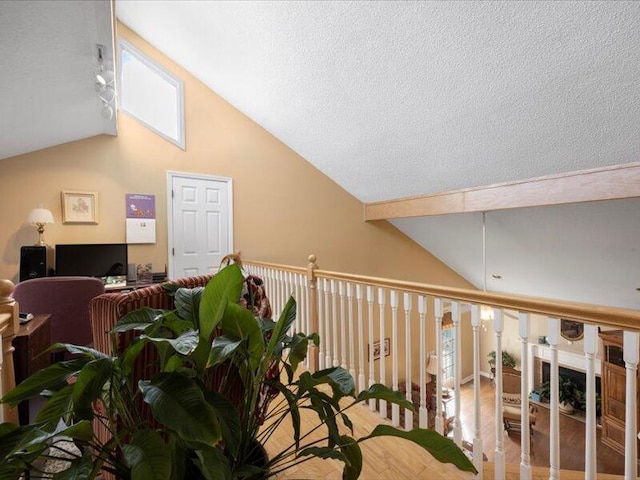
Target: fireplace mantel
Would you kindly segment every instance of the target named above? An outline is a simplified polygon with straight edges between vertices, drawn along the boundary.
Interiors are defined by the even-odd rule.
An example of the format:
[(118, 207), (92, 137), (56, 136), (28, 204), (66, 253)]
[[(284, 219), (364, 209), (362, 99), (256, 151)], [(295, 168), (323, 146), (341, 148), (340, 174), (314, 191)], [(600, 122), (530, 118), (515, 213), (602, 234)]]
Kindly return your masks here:
[[(531, 391), (534, 387), (535, 358), (551, 363), (551, 350), (549, 346), (535, 343), (529, 343), (529, 390)], [(586, 372), (586, 360), (584, 354), (558, 349), (558, 365), (563, 367), (582, 372)], [(601, 376), (602, 368), (602, 363), (600, 358), (595, 358), (595, 372), (597, 376)]]

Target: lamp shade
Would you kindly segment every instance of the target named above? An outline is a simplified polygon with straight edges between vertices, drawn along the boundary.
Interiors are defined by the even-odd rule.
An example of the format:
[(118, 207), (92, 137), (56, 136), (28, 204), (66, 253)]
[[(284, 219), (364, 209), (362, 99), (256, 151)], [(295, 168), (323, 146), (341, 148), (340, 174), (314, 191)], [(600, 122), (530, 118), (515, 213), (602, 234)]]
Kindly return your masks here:
[(28, 217), (27, 222), (31, 224), (36, 224), (40, 223), (42, 224), (55, 223), (52, 213), (48, 210), (43, 208), (34, 208), (30, 213)]
[(433, 354), (429, 356), (429, 359), (426, 371), (431, 375), (437, 375), (438, 373), (438, 359), (437, 355)]

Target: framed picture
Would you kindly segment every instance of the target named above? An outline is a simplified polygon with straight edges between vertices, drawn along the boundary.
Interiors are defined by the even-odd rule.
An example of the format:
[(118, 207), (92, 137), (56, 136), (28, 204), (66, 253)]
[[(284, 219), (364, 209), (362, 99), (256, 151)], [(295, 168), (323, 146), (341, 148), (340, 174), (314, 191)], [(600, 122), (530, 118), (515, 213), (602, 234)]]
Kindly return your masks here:
[[(373, 356), (374, 360), (376, 360), (380, 358), (381, 354), (381, 344), (379, 340), (373, 343)], [(388, 337), (384, 339), (383, 347), (384, 345), (384, 356), (388, 356), (390, 353), (390, 340)], [(369, 345), (369, 348), (371, 348), (371, 345)]]
[(565, 319), (561, 319), (561, 336), (567, 340), (571, 341), (575, 341), (583, 339), (584, 334), (584, 324), (580, 322)]
[(98, 224), (98, 192), (71, 191), (61, 191), (62, 201), (62, 216), (64, 224)]

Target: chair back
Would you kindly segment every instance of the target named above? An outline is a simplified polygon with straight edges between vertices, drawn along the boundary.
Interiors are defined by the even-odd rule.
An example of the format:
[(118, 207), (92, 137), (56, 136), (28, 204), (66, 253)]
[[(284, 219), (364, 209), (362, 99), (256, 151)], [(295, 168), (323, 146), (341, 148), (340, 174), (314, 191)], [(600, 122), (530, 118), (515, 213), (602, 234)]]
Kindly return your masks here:
[(18, 302), (20, 311), (34, 314), (50, 314), (51, 336), (51, 343), (58, 342), (72, 343), (79, 345), (91, 345), (93, 341), (92, 329), (89, 317), (89, 303), (91, 299), (105, 292), (104, 285), (101, 280), (91, 277), (44, 277), (25, 281), (18, 284), (13, 293), (13, 298)]
[(521, 403), (521, 371), (509, 367), (503, 366), (502, 379), (502, 383), (503, 401), (505, 404), (518, 405)]

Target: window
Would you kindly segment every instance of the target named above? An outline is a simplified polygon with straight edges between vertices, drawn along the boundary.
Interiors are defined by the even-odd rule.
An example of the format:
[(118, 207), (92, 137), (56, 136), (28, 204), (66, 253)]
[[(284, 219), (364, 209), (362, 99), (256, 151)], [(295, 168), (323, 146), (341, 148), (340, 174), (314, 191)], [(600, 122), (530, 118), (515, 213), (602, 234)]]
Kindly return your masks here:
[(447, 328), (442, 330), (442, 352), (443, 360), (442, 358), (443, 370), (443, 381), (454, 379), (455, 370), (454, 372), (455, 364), (455, 330), (452, 328)]
[(119, 89), (120, 109), (128, 114), (144, 125), (167, 139), (181, 148), (185, 150), (184, 129), (183, 84), (181, 80), (175, 77), (123, 39), (119, 39), (119, 46), (120, 76)]

